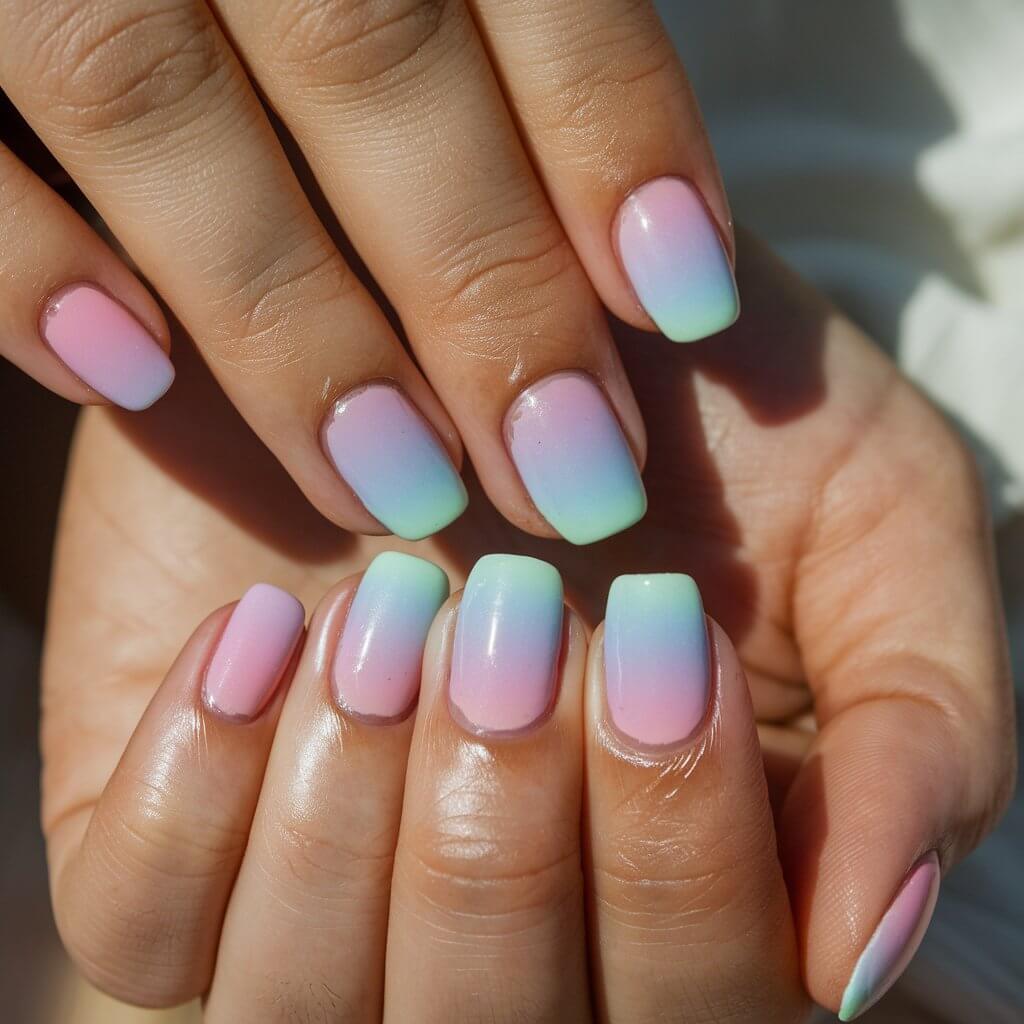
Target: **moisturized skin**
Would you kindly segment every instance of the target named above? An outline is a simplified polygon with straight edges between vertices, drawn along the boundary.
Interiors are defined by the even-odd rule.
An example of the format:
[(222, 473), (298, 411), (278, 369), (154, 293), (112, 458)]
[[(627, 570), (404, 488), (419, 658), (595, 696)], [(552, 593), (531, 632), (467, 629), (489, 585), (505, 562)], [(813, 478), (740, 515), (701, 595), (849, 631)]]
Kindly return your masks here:
[(170, 387), (175, 375), (174, 367), (163, 349), (135, 317), (123, 306), (96, 286), (83, 283), (69, 286), (56, 293), (47, 303), (40, 320), (40, 333), (49, 347), (73, 373), (102, 396), (121, 407), (133, 411), (146, 409), (159, 399)]
[(726, 329), (739, 315), (739, 300), (733, 272), (723, 242), (699, 192), (684, 179), (665, 177), (650, 182), (637, 189), (624, 202), (617, 222), (617, 244), (620, 258), (639, 301), (661, 332), (669, 339), (679, 342), (695, 341)]
[(382, 720), (395, 719), (410, 710), (419, 687), (423, 651), (427, 635), (437, 611), (449, 595), (450, 587), (447, 575), (432, 562), (399, 552), (383, 552), (376, 557), (364, 574), (349, 609), (333, 665), (332, 681), (335, 697), (343, 708), (359, 716)]
[(335, 404), (323, 427), (323, 442), (330, 460), (370, 513), (395, 535), (410, 540), (423, 539), (448, 525), (463, 513), (468, 501), (465, 486), (437, 435), (400, 389), (389, 383), (373, 383), (350, 392)]
[(260, 583), (249, 588), (235, 607), (208, 666), (204, 682), (204, 701), (211, 710), (228, 718), (245, 721), (255, 718), (270, 700), (290, 660), (303, 629), (304, 611), (302, 604), (290, 593), (268, 584)]
[(932, 851), (919, 860), (910, 871), (859, 958), (843, 996), (839, 1016), (841, 1021), (851, 1021), (875, 1004), (901, 976), (919, 947), (932, 916), (937, 900), (940, 881), (940, 869), (937, 854)]
[(473, 731), (504, 733), (523, 730), (538, 720), (551, 708), (562, 636), (563, 590), (560, 574), (552, 565), (531, 557), (493, 554), (479, 559), (469, 576), (459, 608), (450, 673), (449, 698), (457, 717)]
[(601, 389), (589, 376), (581, 373), (561, 373), (550, 376), (524, 391), (510, 409), (506, 421), (506, 441), (523, 483), (539, 511), (564, 538), (575, 544), (588, 544), (625, 530), (643, 518), (647, 507), (645, 491), (633, 455), (618, 420)]
[(624, 575), (614, 581), (609, 591), (604, 632), (604, 652), (607, 706), (612, 723), (623, 736), (646, 746), (662, 746), (683, 741), (695, 732), (706, 714), (710, 690), (710, 670), (706, 621), (698, 588), (690, 576), (674, 574)]

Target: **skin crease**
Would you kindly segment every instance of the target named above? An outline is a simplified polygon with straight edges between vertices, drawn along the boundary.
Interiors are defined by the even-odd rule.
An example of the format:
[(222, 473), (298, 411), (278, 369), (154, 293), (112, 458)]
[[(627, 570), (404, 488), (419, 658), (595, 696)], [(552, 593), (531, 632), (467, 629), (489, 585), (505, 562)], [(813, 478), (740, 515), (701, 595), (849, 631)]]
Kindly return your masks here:
[[(925, 841), (941, 839), (944, 866), (962, 856), (999, 815), (1013, 770), (1006, 667), (990, 569), (986, 519), (968, 460), (942, 420), (863, 337), (749, 237), (741, 236), (739, 268), (745, 315), (729, 333), (706, 345), (674, 346), (620, 332), (620, 346), (647, 419), (652, 444), (645, 477), (651, 510), (638, 528), (584, 551), (512, 531), (471, 485), (470, 509), (452, 530), (420, 545), (346, 535), (320, 520), (227, 408), (211, 402), (215, 389), (178, 346), (179, 382), (163, 404), (135, 420), (103, 410), (84, 413), (67, 487), (52, 599), (44, 684), (44, 820), (54, 878), (59, 876), (135, 724), (182, 640), (211, 607), (237, 597), (257, 577), (285, 587), (310, 606), (333, 583), (387, 547), (411, 551), (442, 564), (458, 588), (476, 557), (491, 550), (524, 553), (551, 560), (563, 574), (567, 596), (590, 628), (600, 619), (609, 582), (617, 573), (683, 571), (697, 578), (708, 611), (733, 639), (747, 671), (757, 716), (762, 725), (784, 856), (822, 841), (834, 823), (786, 814), (779, 797), (802, 762), (797, 788), (804, 797), (830, 775), (844, 730), (866, 720), (892, 739), (885, 756), (901, 756), (909, 804), (931, 807), (933, 772), (946, 771), (951, 793), (919, 828)], [(852, 936), (832, 927), (815, 894), (847, 884), (834, 858), (823, 877), (790, 879), (799, 933), (816, 954), (806, 969), (813, 996), (836, 1003), (853, 961)], [(920, 720), (934, 726), (932, 715), (963, 723), (971, 747), (957, 748), (959, 730), (937, 730), (954, 746), (914, 746)], [(866, 937), (882, 913), (896, 880), (866, 894), (850, 927)], [(883, 763), (857, 777), (864, 802), (882, 798), (892, 769)], [(870, 834), (880, 856), (893, 852), (908, 867), (923, 850), (904, 850), (901, 836)], [(823, 719), (854, 704), (815, 741), (798, 722), (812, 707)], [(897, 678), (914, 696), (888, 703), (879, 699)], [(896, 643), (909, 637), (917, 652), (891, 660)], [(960, 827), (947, 837), (934, 835), (949, 819)]]

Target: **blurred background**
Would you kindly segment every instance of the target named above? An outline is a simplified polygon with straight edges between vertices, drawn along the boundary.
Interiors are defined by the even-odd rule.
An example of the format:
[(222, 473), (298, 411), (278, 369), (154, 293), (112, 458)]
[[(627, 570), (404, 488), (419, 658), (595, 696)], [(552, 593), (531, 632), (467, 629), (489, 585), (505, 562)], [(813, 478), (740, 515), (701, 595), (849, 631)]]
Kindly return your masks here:
[[(868, 330), (949, 415), (974, 449), (988, 486), (1019, 691), (1024, 672), (1024, 249), (1024, 4), (1017, 0), (787, 0), (665, 0), (659, 5), (691, 73), (720, 159), (736, 218), (761, 235)], [(137, 1011), (104, 998), (78, 978), (63, 952), (52, 923), (38, 813), (38, 675), (52, 541), (75, 410), (4, 364), (0, 366), (0, 473), (7, 499), (0, 504), (0, 682), (7, 706), (0, 722), (0, 907), (0, 985), (3, 1020), (31, 1024), (132, 1024), (199, 1021), (196, 1007), (166, 1012)], [(1024, 884), (1024, 808), (1019, 797), (999, 831), (949, 879), (925, 945), (896, 994), (867, 1016), (869, 1021), (1011, 1024), (1024, 1020)], [(0, 104), (0, 131), (73, 202), (75, 197), (60, 169), (39, 153), (10, 108)]]

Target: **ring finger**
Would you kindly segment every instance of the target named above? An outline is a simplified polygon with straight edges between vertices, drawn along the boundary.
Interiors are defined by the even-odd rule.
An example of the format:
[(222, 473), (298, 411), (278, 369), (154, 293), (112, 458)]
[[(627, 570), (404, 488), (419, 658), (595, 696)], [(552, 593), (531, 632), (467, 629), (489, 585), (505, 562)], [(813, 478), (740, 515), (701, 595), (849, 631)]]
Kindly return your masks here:
[(205, 1019), (211, 1024), (249, 1020), (269, 1024), (306, 1020), (367, 1024), (380, 1023), (384, 984), (384, 957), (392, 863), (398, 832), (407, 757), (424, 643), (436, 612), (449, 593), (446, 575), (434, 564), (396, 551), (378, 555), (357, 584), (348, 579), (325, 597), (311, 624), (306, 658), (300, 663), (279, 723), (249, 841), (223, 927)]

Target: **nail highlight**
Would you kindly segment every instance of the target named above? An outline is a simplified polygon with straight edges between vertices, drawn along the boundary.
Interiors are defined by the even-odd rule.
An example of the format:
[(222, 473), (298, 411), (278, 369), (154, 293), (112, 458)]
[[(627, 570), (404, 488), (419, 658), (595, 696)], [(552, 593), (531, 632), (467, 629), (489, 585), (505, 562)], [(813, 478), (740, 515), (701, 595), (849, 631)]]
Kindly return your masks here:
[(139, 411), (149, 407), (167, 391), (176, 376), (173, 365), (159, 344), (133, 315), (122, 305), (97, 286), (81, 283), (68, 286), (55, 293), (48, 301), (40, 318), (39, 329), (46, 344), (69, 369), (86, 384), (113, 403), (131, 411)]
[(646, 494), (633, 456), (618, 420), (601, 389), (587, 374), (569, 372), (551, 375), (524, 391), (510, 408), (506, 418), (506, 442), (521, 479), (541, 515), (565, 538), (575, 544), (588, 544), (624, 530), (644, 517), (647, 505)]
[(286, 591), (265, 583), (259, 583), (251, 587), (243, 596), (234, 609), (208, 667), (204, 682), (204, 701), (210, 709), (227, 718), (245, 721), (255, 718), (269, 702), (291, 658), (303, 629), (304, 609), (300, 602)]
[(875, 1004), (901, 976), (919, 947), (932, 916), (937, 899), (940, 881), (940, 868), (937, 854), (933, 851), (920, 859), (911, 869), (860, 956), (843, 996), (839, 1016), (841, 1021), (851, 1021)]
[(607, 705), (612, 724), (623, 736), (646, 746), (662, 746), (681, 742), (693, 734), (705, 716), (710, 694), (710, 664), (706, 621), (699, 591), (693, 579), (685, 574), (624, 575), (615, 579), (609, 591), (604, 630), (604, 659)]
[(637, 188), (622, 204), (617, 223), (617, 243), (621, 261), (641, 304), (663, 335), (676, 342), (694, 341), (716, 333), (734, 323), (740, 311), (734, 275), (722, 240), (700, 193), (688, 182), (680, 178), (662, 177)]
[(450, 594), (448, 577), (438, 566), (426, 560), (399, 552), (383, 552), (376, 557), (365, 572), (351, 603), (334, 661), (332, 679), (334, 695), (343, 708), (359, 716), (377, 720), (394, 720), (409, 710), (419, 689), (423, 652), (428, 632), (438, 610)]
[(449, 685), (449, 699), (458, 716), (474, 731), (505, 733), (519, 731), (535, 723), (551, 708), (562, 637), (563, 591), (561, 576), (551, 564), (527, 556), (485, 555), (475, 565), (467, 581), (458, 613)]
[(374, 517), (393, 533), (405, 539), (416, 540), (431, 535), (451, 523), (465, 510), (468, 499), (464, 484), (435, 432), (400, 389), (391, 384), (375, 383), (358, 388), (340, 399), (329, 413), (323, 429), (324, 448), (336, 469)]

